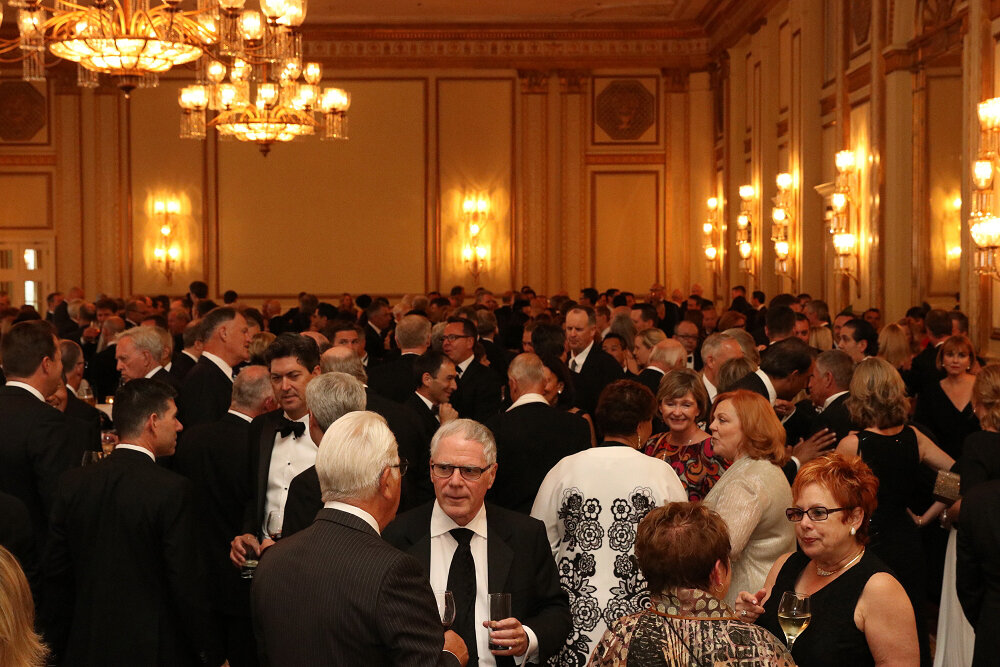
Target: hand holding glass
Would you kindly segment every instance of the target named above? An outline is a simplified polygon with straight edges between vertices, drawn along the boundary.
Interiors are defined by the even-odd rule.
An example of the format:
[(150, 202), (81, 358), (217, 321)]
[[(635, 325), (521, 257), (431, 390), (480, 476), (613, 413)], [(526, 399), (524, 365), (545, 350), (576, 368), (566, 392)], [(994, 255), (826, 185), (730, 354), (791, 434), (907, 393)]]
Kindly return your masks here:
[(435, 596), (442, 625), (445, 631), (450, 629), (455, 620), (456, 608), (454, 598), (452, 591), (435, 591)]
[(807, 627), (811, 621), (810, 598), (808, 594), (787, 591), (783, 594), (778, 611), (778, 620), (787, 640), (789, 650), (792, 650), (795, 640)]
[[(491, 622), (496, 621), (500, 621), (511, 617), (511, 595), (508, 593), (489, 593), (489, 619)], [(504, 651), (510, 648), (509, 646), (497, 645), (491, 641), (488, 648), (492, 651)]]

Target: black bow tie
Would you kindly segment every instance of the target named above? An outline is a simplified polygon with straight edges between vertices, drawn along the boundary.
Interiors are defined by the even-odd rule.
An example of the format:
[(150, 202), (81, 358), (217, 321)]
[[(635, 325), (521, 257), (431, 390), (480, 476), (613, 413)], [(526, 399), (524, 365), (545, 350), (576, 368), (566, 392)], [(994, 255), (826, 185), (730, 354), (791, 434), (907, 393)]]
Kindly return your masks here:
[(303, 422), (293, 421), (283, 416), (279, 432), (279, 433), (283, 438), (293, 434), (296, 439), (300, 437), (304, 434), (306, 425)]

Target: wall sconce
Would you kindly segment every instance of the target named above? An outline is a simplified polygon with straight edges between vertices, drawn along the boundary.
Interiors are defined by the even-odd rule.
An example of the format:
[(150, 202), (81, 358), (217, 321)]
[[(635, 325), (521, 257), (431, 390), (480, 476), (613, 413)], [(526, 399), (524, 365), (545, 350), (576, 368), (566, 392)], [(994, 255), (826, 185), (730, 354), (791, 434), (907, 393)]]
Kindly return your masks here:
[(168, 284), (172, 284), (173, 273), (181, 254), (180, 247), (176, 244), (174, 235), (176, 222), (176, 216), (179, 216), (181, 210), (180, 201), (173, 198), (168, 199), (156, 199), (153, 203), (153, 212), (154, 220), (159, 226), (159, 234), (155, 243), (154, 254), (157, 265), (166, 278)]
[(970, 210), (969, 226), (970, 234), (976, 246), (975, 268), (978, 274), (987, 275), (996, 280), (1000, 280), (1000, 257), (997, 252), (1000, 247), (1000, 219), (993, 214), (993, 197), (994, 175), (1000, 147), (1000, 98), (992, 98), (978, 104), (978, 113), (980, 124), (980, 145), (978, 158), (974, 164), (972, 181), (974, 186), (973, 201)]
[(719, 203), (717, 197), (710, 197), (707, 201), (707, 210), (708, 212), (706, 221), (703, 225), (704, 241), (704, 254), (710, 270), (714, 270), (716, 261), (719, 253), (719, 249), (715, 243), (716, 235), (718, 230), (719, 214)]
[(855, 170), (855, 156), (852, 150), (843, 150), (836, 153), (835, 160), (837, 171), (835, 190), (831, 197), (833, 215), (830, 221), (830, 228), (835, 256), (834, 270), (836, 274), (842, 275), (854, 280), (860, 290), (859, 278), (855, 270), (857, 254), (857, 235), (852, 231), (850, 218), (851, 192), (850, 179)]
[(462, 249), (462, 258), (474, 279), (474, 283), (478, 286), (481, 273), (488, 269), (489, 257), (489, 246), (483, 243), (481, 236), (484, 227), (489, 219), (491, 204), (488, 195), (467, 195), (462, 203), (463, 218), (468, 234), (468, 241)]
[(739, 195), (741, 200), (740, 211), (737, 217), (737, 250), (740, 260), (740, 269), (749, 275), (753, 275), (753, 245), (752, 228), (753, 200), (756, 194), (754, 187), (750, 185), (742, 185), (739, 189)]
[(777, 194), (773, 199), (774, 205), (772, 212), (772, 234), (771, 239), (774, 244), (775, 256), (775, 270), (778, 275), (789, 276), (788, 259), (790, 252), (789, 230), (792, 220), (791, 211), (790, 194), (793, 184), (792, 176), (788, 173), (781, 173), (776, 176)]

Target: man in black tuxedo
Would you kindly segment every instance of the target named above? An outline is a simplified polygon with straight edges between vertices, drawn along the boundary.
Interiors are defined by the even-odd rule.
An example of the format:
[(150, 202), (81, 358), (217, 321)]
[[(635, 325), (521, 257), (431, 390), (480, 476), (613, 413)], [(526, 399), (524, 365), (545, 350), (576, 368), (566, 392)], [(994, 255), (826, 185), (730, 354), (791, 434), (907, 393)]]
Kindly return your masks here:
[(812, 420), (811, 433), (825, 429), (835, 434), (837, 444), (852, 431), (859, 430), (858, 426), (852, 422), (845, 403), (849, 397), (849, 389), (854, 370), (854, 363), (848, 354), (839, 350), (828, 350), (817, 356), (808, 385), (809, 395), (816, 413)]
[(7, 549), (15, 556), (24, 572), (32, 591), (41, 591), (38, 583), (39, 571), (38, 554), (36, 550), (34, 531), (30, 514), (25, 504), (18, 498), (6, 493), (0, 492), (0, 545)]
[(420, 570), (419, 562), (380, 539), (380, 532), (395, 516), (405, 464), (399, 457), (391, 432), (381, 417), (369, 412), (353, 412), (336, 421), (324, 435), (316, 462), (325, 505), (311, 526), (278, 543), (258, 565), (253, 588), (253, 614), (262, 663), (274, 665), (464, 665), (469, 657), (459, 637), (452, 631), (443, 633), (432, 590)]
[(232, 394), (233, 367), (249, 359), (249, 329), (246, 319), (234, 307), (222, 306), (213, 309), (202, 318), (201, 326), (204, 342), (202, 354), (198, 361), (187, 375), (177, 400), (181, 415), (181, 421), (189, 427), (202, 423), (210, 423), (218, 420), (229, 410)]
[(230, 557), (235, 564), (242, 565), (248, 548), (258, 553), (272, 544), (271, 540), (259, 541), (257, 535), (266, 535), (266, 522), (270, 512), (283, 513), (291, 483), (294, 477), (316, 463), (316, 445), (309, 430), (310, 418), (306, 390), (309, 383), (320, 374), (318, 347), (313, 339), (299, 334), (287, 333), (279, 335), (266, 349), (264, 355), (269, 371), (272, 390), (279, 408), (254, 418), (249, 430), (251, 497), (244, 514), (243, 534), (232, 539)]
[(685, 368), (687, 352), (683, 345), (674, 339), (664, 339), (654, 344), (648, 354), (645, 368), (638, 374), (637, 381), (649, 388), (655, 397), (658, 392), (659, 386), (666, 373), (677, 368)]
[(725, 333), (715, 333), (709, 335), (703, 343), (700, 351), (703, 362), (702, 379), (708, 393), (709, 403), (713, 402), (718, 392), (717, 385), (719, 371), (723, 363), (731, 359), (744, 356), (742, 348), (736, 339)]
[(474, 352), (477, 336), (476, 324), (465, 318), (454, 317), (449, 319), (444, 330), (443, 351), (455, 365), (457, 376), (457, 388), (450, 400), (462, 418), (484, 420), (498, 413), (502, 402), (502, 380), (488, 367), (478, 362)]
[(416, 386), (404, 404), (412, 409), (418, 416), (424, 428), (424, 435), (428, 449), (431, 438), (440, 425), (458, 418), (458, 413), (449, 401), (457, 386), (456, 382), (457, 374), (454, 363), (442, 353), (429, 349), (414, 361), (414, 379)]
[(984, 667), (995, 664), (1000, 647), (1000, 635), (996, 631), (1000, 624), (1000, 537), (1000, 480), (992, 480), (978, 485), (964, 495), (958, 532), (956, 558), (956, 589), (964, 613), (975, 631), (975, 642), (972, 667)]
[(702, 360), (699, 351), (699, 325), (689, 319), (684, 319), (675, 326), (674, 331), (673, 339), (680, 343), (684, 348), (686, 353), (684, 366), (692, 370), (700, 371), (702, 366)]
[(377, 394), (399, 403), (404, 403), (414, 390), (415, 383), (413, 368), (415, 359), (426, 351), (430, 345), (431, 323), (425, 316), (414, 314), (409, 314), (400, 319), (395, 328), (395, 338), (400, 351), (400, 356), (393, 360), (367, 370), (369, 387)]
[(392, 312), (386, 301), (382, 299), (376, 299), (364, 311), (366, 317), (365, 332), (366, 343), (365, 347), (370, 359), (369, 365), (371, 366), (381, 362), (387, 354), (385, 343), (392, 321)]
[(200, 359), (204, 344), (202, 320), (195, 320), (190, 322), (185, 326), (180, 349), (175, 348), (174, 357), (171, 364), (170, 372), (182, 385), (187, 375)]
[(84, 376), (92, 387), (95, 396), (99, 402), (104, 402), (105, 397), (114, 395), (120, 384), (121, 376), (117, 369), (117, 361), (115, 357), (115, 336), (124, 330), (124, 320), (116, 316), (111, 316), (106, 318), (102, 324), (101, 339), (96, 347), (100, 347), (102, 340), (107, 346), (94, 353), (88, 361)]
[(612, 356), (603, 351), (599, 345), (595, 345), (596, 317), (593, 308), (577, 307), (568, 311), (565, 320), (566, 339), (570, 354), (568, 366), (573, 373), (573, 380), (576, 392), (574, 405), (585, 413), (593, 414), (599, 395), (608, 384), (624, 377), (624, 372)]
[(583, 417), (551, 407), (543, 396), (547, 373), (551, 373), (537, 356), (529, 352), (516, 356), (508, 369), (508, 382), (513, 403), (506, 411), (486, 423), (495, 436), (498, 456), (505, 462), (487, 496), (492, 503), (529, 515), (537, 491), (546, 474), (562, 458), (591, 447), (590, 429)]
[(83, 422), (90, 433), (87, 437), (86, 448), (96, 451), (100, 451), (100, 431), (105, 428), (110, 428), (110, 419), (90, 404), (77, 397), (77, 389), (82, 381), (84, 361), (81, 347), (72, 340), (60, 340), (60, 350), (63, 366), (63, 376), (67, 394), (66, 403), (63, 412), (68, 416)]
[(483, 349), (485, 357), (489, 362), (489, 367), (498, 378), (506, 378), (507, 370), (513, 355), (495, 340), (499, 334), (497, 318), (493, 311), (481, 308), (476, 311), (476, 324), (479, 343)]
[(938, 349), (952, 333), (952, 323), (948, 312), (940, 309), (933, 309), (927, 313), (924, 319), (924, 325), (927, 333), (928, 343), (922, 351), (913, 357), (910, 370), (903, 375), (911, 398), (920, 393), (927, 384), (938, 381), (944, 377), (945, 373), (937, 368), (936, 363)]
[(156, 327), (146, 326), (137, 326), (120, 333), (116, 339), (116, 351), (117, 369), (121, 374), (124, 383), (141, 378), (152, 378), (166, 383), (177, 391), (181, 384), (160, 364), (165, 352), (161, 337)]
[(155, 464), (156, 457), (174, 454), (177, 432), (181, 430), (171, 388), (160, 381), (142, 378), (129, 382), (116, 394), (113, 417), (121, 442), (104, 462), (68, 471), (60, 480), (53, 505), (49, 543), (43, 562), (43, 616), (46, 635), (62, 665), (221, 665), (225, 660), (209, 624), (205, 582), (196, 540), (192, 485), (188, 480)]
[[(431, 477), (434, 483), (436, 500), (399, 516), (385, 531), (386, 540), (419, 560), (434, 590), (451, 590), (455, 598), (456, 615), (453, 627), (464, 640), (473, 664), (483, 664), (481, 657), (500, 666), (515, 665), (515, 657), (523, 658), (523, 662), (541, 664), (560, 649), (572, 628), (567, 598), (559, 585), (559, 579), (543, 525), (536, 519), (483, 502), (497, 474), (496, 445), (489, 429), (471, 420), (459, 419), (440, 428), (431, 444)], [(488, 593), (511, 593), (511, 617), (498, 621), (489, 621)], [(486, 578), (477, 575), (485, 570)]]
[(225, 655), (233, 667), (258, 664), (250, 615), (250, 580), (243, 579), (228, 558), (228, 549), (232, 536), (242, 531), (245, 509), (251, 498), (249, 439), (250, 422), (257, 416), (273, 409), (276, 404), (267, 369), (261, 366), (247, 366), (234, 381), (232, 402), (228, 413), (216, 422), (198, 425), (185, 431), (173, 460), (173, 469), (194, 483), (194, 501), (201, 557), (209, 575), (208, 595), (213, 621), (225, 648)]
[(55, 392), (62, 382), (62, 361), (52, 325), (44, 320), (19, 322), (0, 340), (0, 356), (7, 381), (0, 392), (0, 491), (13, 495), (23, 502), (31, 517), (37, 554), (42, 553), (48, 530), (48, 519), (59, 476), (70, 467), (79, 466), (85, 446), (79, 429), (74, 430), (71, 422), (63, 413), (46, 403), (46, 398)]

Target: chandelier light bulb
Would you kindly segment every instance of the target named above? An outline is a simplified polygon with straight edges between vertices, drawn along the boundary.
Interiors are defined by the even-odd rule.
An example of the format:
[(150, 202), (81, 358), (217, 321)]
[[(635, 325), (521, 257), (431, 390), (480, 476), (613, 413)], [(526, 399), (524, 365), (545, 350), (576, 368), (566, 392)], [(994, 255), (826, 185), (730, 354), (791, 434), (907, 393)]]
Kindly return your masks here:
[(318, 84), (322, 78), (322, 66), (318, 63), (314, 62), (310, 62), (305, 64), (304, 68), (302, 70), (302, 75), (307, 84), (314, 85)]
[(977, 189), (983, 190), (991, 188), (993, 177), (993, 164), (991, 160), (978, 160), (974, 163), (973, 176), (973, 180)]
[(988, 130), (994, 130), (1000, 127), (1000, 98), (990, 98), (978, 104), (977, 110), (982, 128)]
[(792, 177), (790, 173), (784, 172), (786, 173), (779, 173), (776, 178), (776, 184), (779, 189), (784, 191), (791, 189), (792, 185)]
[(970, 226), (970, 233), (978, 248), (986, 250), (1000, 247), (1000, 218), (991, 215), (980, 219)]
[(296, 28), (302, 25), (304, 21), (306, 13), (306, 4), (305, 0), (286, 0), (283, 14), (277, 19), (277, 23), (291, 28)]
[(219, 4), (223, 9), (228, 11), (233, 12), (240, 10), (245, 6), (245, 0), (219, 0)]
[(261, 0), (260, 3), (261, 10), (265, 17), (270, 21), (275, 21), (285, 13), (286, 7), (285, 0)]
[(249, 41), (259, 41), (263, 38), (264, 30), (264, 25), (261, 13), (255, 10), (247, 9), (242, 12), (240, 19), (241, 30), (244, 38)]
[(221, 62), (217, 60), (213, 60), (208, 65), (206, 69), (206, 77), (211, 83), (216, 84), (220, 83), (224, 80), (227, 71), (225, 65)]

